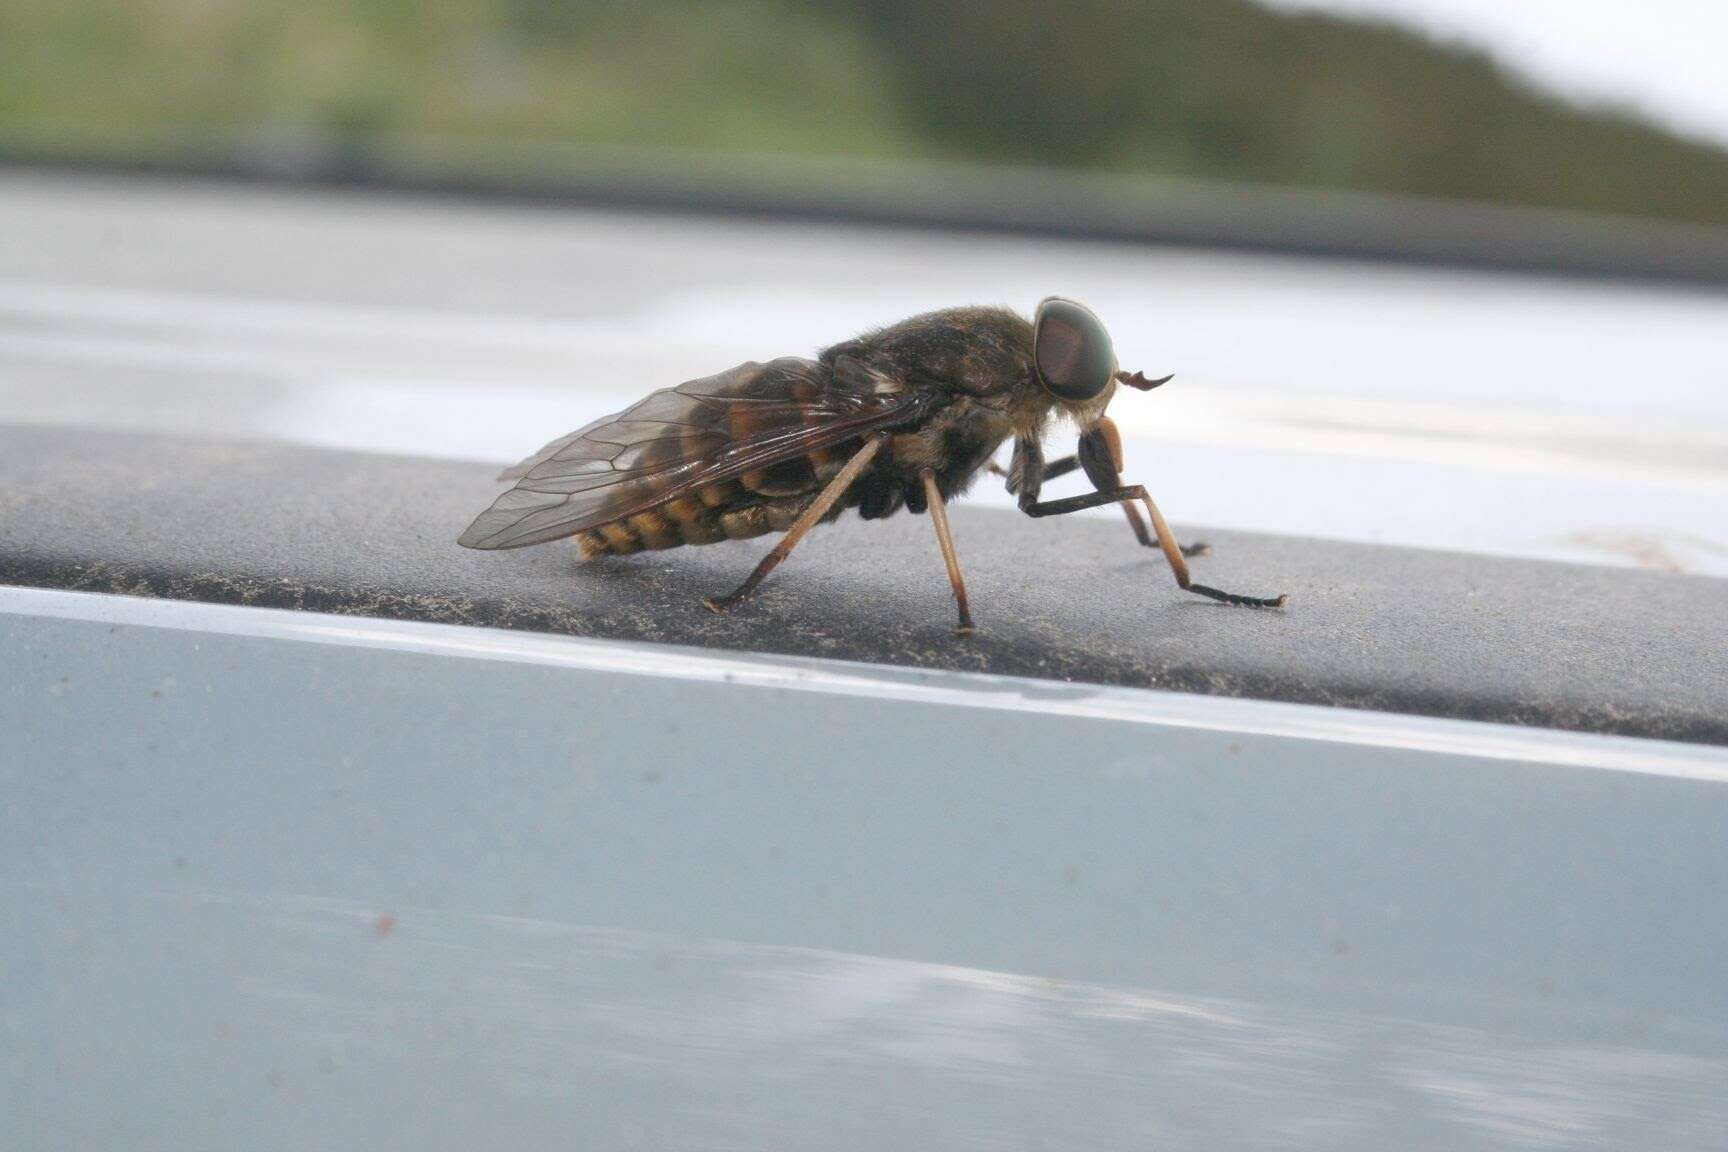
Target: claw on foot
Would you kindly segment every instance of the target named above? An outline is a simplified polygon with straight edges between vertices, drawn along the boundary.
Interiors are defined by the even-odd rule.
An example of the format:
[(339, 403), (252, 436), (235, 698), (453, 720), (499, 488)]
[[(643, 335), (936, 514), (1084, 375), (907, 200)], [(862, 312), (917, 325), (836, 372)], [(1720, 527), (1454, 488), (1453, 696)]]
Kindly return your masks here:
[(1284, 608), (1288, 600), (1288, 595), (1280, 595), (1274, 598), (1266, 598), (1252, 597), (1229, 593), (1207, 586), (1191, 583), (1186, 590), (1226, 604), (1261, 609)]

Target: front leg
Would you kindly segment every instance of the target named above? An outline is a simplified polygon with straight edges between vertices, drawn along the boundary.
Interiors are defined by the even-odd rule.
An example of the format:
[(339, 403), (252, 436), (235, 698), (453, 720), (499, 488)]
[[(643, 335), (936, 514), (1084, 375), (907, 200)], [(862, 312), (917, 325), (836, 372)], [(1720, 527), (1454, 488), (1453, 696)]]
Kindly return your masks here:
[[(1120, 473), (1123, 467), (1123, 453), (1119, 431), (1108, 417), (1100, 416), (1080, 437), (1076, 459), (1096, 489), (1100, 491), (1122, 487)], [(1132, 529), (1141, 545), (1148, 547), (1162, 547), (1161, 538), (1153, 538), (1133, 501), (1123, 501), (1122, 506)], [(1182, 556), (1189, 558), (1208, 555), (1213, 551), (1208, 543), (1197, 542), (1186, 546), (1178, 546)]]
[[(1005, 470), (991, 461), (990, 470), (1007, 478), (1008, 493), (1020, 495), (1023, 508), (1028, 493), (1035, 501), (1043, 482), (1065, 475), (1084, 466), (1096, 490), (1120, 487), (1120, 438), (1112, 422), (1101, 416), (1088, 434), (1098, 438), (1090, 447), (1086, 435), (1081, 438), (1080, 451), (1045, 463), (1040, 446), (1034, 441), (1017, 438), (1009, 470)], [(1160, 542), (1149, 530), (1136, 505), (1131, 501), (1122, 501), (1121, 507), (1139, 543), (1146, 547), (1161, 547)], [(1179, 548), (1182, 556), (1191, 558), (1211, 554), (1210, 544), (1197, 542)]]
[(1040, 502), (1033, 493), (1022, 493), (1019, 504), (1021, 510), (1029, 516), (1040, 517), (1065, 514), (1103, 505), (1137, 500), (1143, 503), (1156, 531), (1156, 538), (1180, 588), (1224, 603), (1257, 608), (1277, 608), (1286, 605), (1287, 597), (1259, 598), (1230, 593), (1191, 582), (1183, 553), (1167, 523), (1145, 489), (1139, 485), (1115, 487), (1082, 495)]

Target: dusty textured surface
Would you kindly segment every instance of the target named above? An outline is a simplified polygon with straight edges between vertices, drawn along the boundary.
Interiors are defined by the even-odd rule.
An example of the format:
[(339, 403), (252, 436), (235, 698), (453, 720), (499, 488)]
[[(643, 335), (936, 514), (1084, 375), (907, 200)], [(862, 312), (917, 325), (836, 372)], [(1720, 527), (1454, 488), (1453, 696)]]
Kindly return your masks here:
[(498, 490), (491, 467), (256, 444), (0, 426), (0, 582), (260, 605), (1185, 690), (1728, 744), (1728, 581), (1231, 533), (1205, 533), (1217, 552), (1194, 563), (1197, 579), (1236, 591), (1292, 596), (1281, 613), (1227, 608), (1178, 592), (1157, 554), (1137, 548), (1120, 522), (1075, 518), (1035, 522), (1009, 512), (956, 508), (952, 519), (981, 632), (966, 641), (952, 637), (950, 597), (927, 518), (903, 515), (882, 523), (847, 522), (817, 531), (750, 603), (721, 618), (703, 609), (700, 596), (734, 587), (766, 549), (763, 539), (582, 563), (561, 543), (509, 553), (471, 553), (452, 541)]

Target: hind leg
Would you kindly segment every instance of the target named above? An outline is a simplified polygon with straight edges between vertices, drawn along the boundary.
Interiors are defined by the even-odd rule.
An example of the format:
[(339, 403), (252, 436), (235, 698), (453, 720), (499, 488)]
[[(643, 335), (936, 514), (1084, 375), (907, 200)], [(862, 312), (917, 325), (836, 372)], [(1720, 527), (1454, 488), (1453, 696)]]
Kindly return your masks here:
[(721, 613), (748, 597), (773, 569), (788, 556), (807, 532), (820, 521), (866, 468), (886, 441), (886, 434), (878, 433), (868, 439), (798, 518), (740, 586), (730, 594), (705, 598), (704, 605), (716, 613)]

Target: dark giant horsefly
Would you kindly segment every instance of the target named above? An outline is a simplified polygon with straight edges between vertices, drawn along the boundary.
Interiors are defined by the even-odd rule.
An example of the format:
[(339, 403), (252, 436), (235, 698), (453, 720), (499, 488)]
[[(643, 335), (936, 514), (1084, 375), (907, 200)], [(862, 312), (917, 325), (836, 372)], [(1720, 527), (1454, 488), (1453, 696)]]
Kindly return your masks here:
[[(785, 533), (738, 589), (704, 602), (719, 613), (747, 597), (813, 527), (855, 507), (864, 520), (929, 509), (958, 607), (960, 634), (974, 627), (943, 504), (966, 490), (1007, 438), (1016, 438), (1006, 483), (1026, 515), (1043, 518), (1119, 502), (1142, 546), (1160, 546), (1181, 588), (1225, 603), (1258, 608), (1283, 607), (1286, 597), (1255, 599), (1191, 582), (1184, 558), (1205, 548), (1182, 549), (1144, 487), (1123, 484), (1120, 434), (1104, 413), (1118, 382), (1146, 392), (1167, 381), (1119, 371), (1109, 334), (1094, 313), (1075, 301), (1052, 297), (1040, 303), (1033, 323), (1007, 308), (966, 307), (921, 315), (826, 349), (816, 359), (785, 358), (755, 363), (654, 393), (621, 413), (601, 419), (550, 444), (499, 478), (517, 481), (460, 536), (459, 544), (476, 549), (514, 548), (574, 536), (585, 558)], [(1069, 416), (1081, 430), (1076, 454), (1046, 462), (1040, 445), (1052, 415)], [(1041, 484), (1079, 467), (1096, 491), (1063, 499), (1039, 500)]]

